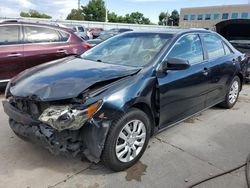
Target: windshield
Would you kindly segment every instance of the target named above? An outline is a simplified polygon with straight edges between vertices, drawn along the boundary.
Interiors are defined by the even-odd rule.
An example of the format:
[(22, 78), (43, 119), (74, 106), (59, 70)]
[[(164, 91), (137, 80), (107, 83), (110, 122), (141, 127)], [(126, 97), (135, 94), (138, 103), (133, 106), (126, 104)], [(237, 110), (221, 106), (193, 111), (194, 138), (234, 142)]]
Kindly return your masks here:
[(103, 62), (104, 63), (115, 64), (138, 67), (145, 66), (151, 62), (165, 45), (169, 40), (172, 36), (171, 34), (153, 33), (127, 33), (112, 38), (102, 43), (90, 50), (84, 53), (81, 57), (87, 60)]

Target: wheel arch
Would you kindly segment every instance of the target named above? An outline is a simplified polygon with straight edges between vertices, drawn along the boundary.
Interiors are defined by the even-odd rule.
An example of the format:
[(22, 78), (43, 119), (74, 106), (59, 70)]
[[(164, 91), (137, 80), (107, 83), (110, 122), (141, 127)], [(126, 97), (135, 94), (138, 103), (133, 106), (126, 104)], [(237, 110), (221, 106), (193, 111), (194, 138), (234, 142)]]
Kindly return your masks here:
[(244, 77), (242, 73), (237, 73), (236, 76), (238, 76), (240, 79), (240, 83), (241, 81), (240, 86), (240, 90), (241, 92), (244, 81)]
[(156, 123), (155, 116), (154, 116), (152, 111), (148, 104), (141, 102), (139, 102), (134, 104), (129, 108), (136, 108), (142, 111), (147, 114), (150, 119), (151, 123), (151, 137), (154, 134), (156, 126)]

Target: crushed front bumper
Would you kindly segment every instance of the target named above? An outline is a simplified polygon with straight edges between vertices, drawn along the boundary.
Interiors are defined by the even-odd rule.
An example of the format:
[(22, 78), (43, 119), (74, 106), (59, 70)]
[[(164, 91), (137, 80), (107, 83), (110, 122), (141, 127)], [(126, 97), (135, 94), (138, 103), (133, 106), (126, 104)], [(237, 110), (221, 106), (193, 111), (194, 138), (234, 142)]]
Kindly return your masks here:
[(3, 101), (3, 105), (5, 113), (9, 116), (9, 123), (11, 128), (14, 132), (17, 135), (21, 138), (40, 145), (46, 148), (52, 153), (57, 155), (61, 154), (69, 156), (70, 155), (76, 156), (78, 154), (84, 154), (90, 161), (95, 162), (99, 162), (100, 158), (104, 145), (105, 140), (108, 132), (110, 122), (101, 120), (99, 121), (92, 120), (87, 122), (81, 129), (77, 130), (64, 130), (60, 132), (57, 130), (37, 120), (34, 120), (30, 115), (19, 110), (13, 105), (7, 101)]

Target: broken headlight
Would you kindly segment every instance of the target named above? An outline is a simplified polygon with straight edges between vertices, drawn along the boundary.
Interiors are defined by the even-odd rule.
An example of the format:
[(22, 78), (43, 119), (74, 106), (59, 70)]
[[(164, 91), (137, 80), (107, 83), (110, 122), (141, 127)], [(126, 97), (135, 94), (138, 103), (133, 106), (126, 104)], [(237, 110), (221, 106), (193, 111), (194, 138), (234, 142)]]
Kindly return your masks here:
[(73, 107), (69, 106), (71, 105), (56, 106), (52, 106), (44, 110), (42, 114), (40, 115), (39, 120), (46, 124), (47, 124), (59, 131), (61, 131), (67, 129), (76, 130), (82, 127), (84, 123), (94, 115), (99, 109), (101, 107), (102, 101), (99, 101), (84, 109), (80, 109)]

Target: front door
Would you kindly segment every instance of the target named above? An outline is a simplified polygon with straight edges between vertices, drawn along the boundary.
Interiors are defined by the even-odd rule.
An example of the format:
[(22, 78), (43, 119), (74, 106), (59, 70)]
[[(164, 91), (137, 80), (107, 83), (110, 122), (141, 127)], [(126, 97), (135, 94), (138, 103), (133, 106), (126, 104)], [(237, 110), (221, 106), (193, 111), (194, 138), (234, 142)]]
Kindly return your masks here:
[(204, 54), (201, 42), (199, 35), (195, 34), (189, 34), (183, 36), (177, 41), (172, 49), (167, 56), (166, 60), (171, 57), (184, 59), (189, 61), (190, 65), (188, 69), (184, 70), (172, 71), (167, 71), (165, 75), (158, 76), (158, 81), (160, 97), (160, 128), (164, 127), (177, 122), (191, 115), (200, 111), (205, 108), (205, 101), (208, 89), (208, 84), (210, 77), (208, 68), (209, 62), (204, 60)]

